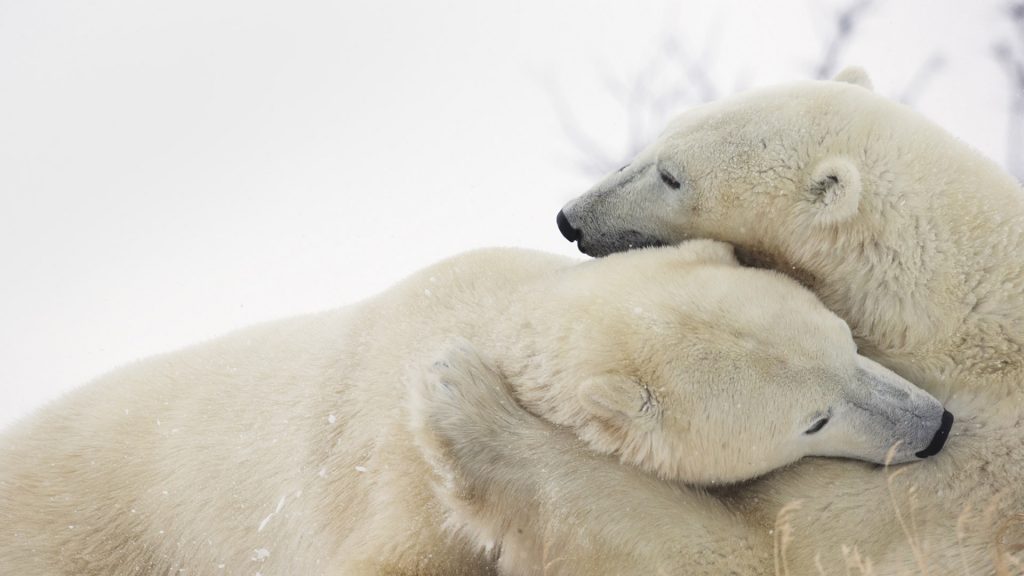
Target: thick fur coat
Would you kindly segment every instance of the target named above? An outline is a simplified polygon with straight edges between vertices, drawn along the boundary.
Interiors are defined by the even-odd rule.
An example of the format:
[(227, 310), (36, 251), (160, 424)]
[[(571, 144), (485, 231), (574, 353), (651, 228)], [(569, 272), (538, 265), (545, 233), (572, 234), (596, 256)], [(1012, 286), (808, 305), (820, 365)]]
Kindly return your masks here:
[[(881, 462), (894, 442), (898, 459), (911, 459), (929, 444), (943, 418), (940, 402), (857, 353), (848, 327), (806, 290), (779, 273), (740, 268), (727, 244), (704, 241), (580, 264), (560, 257), (518, 250), (490, 250), (466, 254), (428, 268), (378, 296), (354, 306), (253, 327), (204, 344), (125, 367), (48, 406), (3, 435), (0, 448), (0, 574), (15, 576), (118, 576), (132, 574), (368, 574), (449, 575), (493, 573), (493, 555), (472, 539), (446, 529), (450, 508), (433, 490), (433, 472), (410, 432), (409, 384), (421, 381), (441, 350), (455, 340), (469, 341), (498, 366), (525, 405), (546, 420), (562, 426), (600, 463), (604, 453), (650, 472), (632, 477), (643, 486), (654, 485), (653, 476), (702, 484), (751, 478), (809, 455), (839, 455)], [(691, 506), (702, 507), (704, 497), (677, 491)], [(918, 420), (897, 422), (893, 413), (919, 413)]]

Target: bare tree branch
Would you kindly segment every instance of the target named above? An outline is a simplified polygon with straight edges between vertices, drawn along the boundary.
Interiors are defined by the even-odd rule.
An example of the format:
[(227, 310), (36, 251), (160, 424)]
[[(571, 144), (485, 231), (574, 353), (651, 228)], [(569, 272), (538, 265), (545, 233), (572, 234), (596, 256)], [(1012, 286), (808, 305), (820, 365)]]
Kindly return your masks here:
[(1009, 44), (1004, 42), (1000, 42), (995, 45), (993, 50), (993, 54), (995, 58), (1002, 66), (1013, 87), (1020, 87), (1024, 86), (1024, 64)]
[(547, 88), (563, 133), (582, 156), (580, 167), (586, 174), (602, 174), (608, 171), (608, 167), (615, 163), (610, 156), (595, 139), (584, 130), (566, 102), (557, 85), (552, 81), (547, 81)]
[(1006, 76), (1010, 93), (1010, 105), (1007, 132), (1007, 169), (1024, 183), (1024, 54), (1024, 0), (1015, 0), (1006, 4), (1005, 12), (1016, 35), (1011, 41), (999, 41), (993, 47), (993, 57), (1000, 65)]
[(946, 67), (947, 61), (945, 56), (941, 54), (933, 54), (923, 64), (919, 66), (910, 79), (899, 96), (899, 100), (904, 103), (910, 105), (914, 104), (933, 78)]
[(861, 19), (873, 4), (875, 0), (855, 0), (837, 13), (835, 17), (835, 28), (826, 47), (823, 57), (814, 68), (814, 77), (818, 79), (829, 79), (836, 73), (841, 55), (855, 34)]
[[(625, 145), (604, 146), (587, 132), (556, 89), (550, 91), (563, 132), (581, 157), (580, 168), (588, 177), (600, 177), (625, 164), (653, 139), (674, 113), (683, 108), (717, 99), (728, 93), (744, 89), (749, 85), (749, 70), (737, 76), (731, 87), (719, 86), (713, 73), (718, 53), (717, 41), (722, 35), (711, 29), (701, 50), (694, 56), (679, 39), (685, 37), (675, 33), (667, 33), (659, 43), (656, 53), (647, 64), (630, 77), (619, 77), (606, 68), (602, 72), (604, 89), (621, 106), (626, 128)], [(863, 18), (875, 4), (875, 0), (848, 0), (844, 6), (830, 14), (831, 25), (822, 27), (828, 34), (821, 59), (810, 67), (815, 78), (830, 79), (837, 71), (844, 53), (859, 31)], [(913, 103), (926, 88), (928, 84), (947, 64), (944, 56), (937, 54), (932, 56), (917, 69), (899, 96), (901, 101)], [(1024, 0), (1013, 0), (1020, 13), (1018, 24), (1024, 36)]]
[(710, 73), (712, 59), (718, 50), (708, 42), (699, 58), (692, 58), (673, 35), (667, 35), (660, 43), (657, 54), (631, 78), (621, 79), (606, 68), (601, 72), (604, 89), (622, 107), (626, 126), (626, 143), (620, 152), (611, 152), (585, 130), (556, 86), (550, 82), (548, 88), (562, 131), (581, 157), (580, 168), (587, 175), (593, 177), (602, 176), (626, 163), (647, 145), (675, 112), (684, 107), (717, 99), (725, 92), (716, 85)]
[[(603, 146), (585, 130), (555, 86), (548, 86), (562, 131), (581, 157), (580, 167), (588, 176), (597, 177), (608, 173), (633, 157), (656, 136), (672, 114), (682, 108), (715, 100), (730, 92), (745, 88), (749, 82), (746, 74), (736, 78), (730, 91), (719, 86), (712, 73), (718, 50), (717, 42), (720, 35), (713, 25), (703, 46), (695, 57), (680, 43), (678, 34), (666, 33), (655, 56), (631, 78), (620, 79), (606, 67), (602, 72), (603, 87), (622, 107), (627, 131), (624, 148), (619, 152), (609, 152), (615, 148)], [(816, 67), (816, 76), (831, 74), (841, 53), (856, 30), (858, 20), (874, 0), (857, 0), (836, 14), (834, 30), (824, 58)]]

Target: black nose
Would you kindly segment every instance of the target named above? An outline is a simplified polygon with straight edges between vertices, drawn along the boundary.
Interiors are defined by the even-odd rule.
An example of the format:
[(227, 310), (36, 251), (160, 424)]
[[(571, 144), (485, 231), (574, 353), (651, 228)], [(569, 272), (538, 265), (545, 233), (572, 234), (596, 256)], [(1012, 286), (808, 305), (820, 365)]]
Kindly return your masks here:
[(581, 238), (581, 232), (570, 224), (563, 211), (560, 210), (557, 216), (556, 221), (560, 232), (569, 242), (575, 242)]
[(936, 454), (941, 451), (947, 439), (954, 420), (953, 414), (946, 409), (942, 416), (940, 427), (927, 447), (923, 450), (916, 453), (915, 455), (920, 458), (926, 458)]

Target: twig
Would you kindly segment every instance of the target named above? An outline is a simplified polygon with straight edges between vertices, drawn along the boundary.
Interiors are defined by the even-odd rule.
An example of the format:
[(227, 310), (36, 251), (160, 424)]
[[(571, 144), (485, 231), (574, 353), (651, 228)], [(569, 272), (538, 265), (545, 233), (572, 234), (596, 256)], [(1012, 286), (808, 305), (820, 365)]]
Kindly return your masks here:
[(916, 70), (909, 81), (904, 88), (898, 99), (902, 102), (909, 105), (914, 104), (927, 85), (939, 72), (946, 67), (947, 61), (945, 56), (941, 54), (933, 54), (920, 66)]
[(874, 0), (856, 0), (835, 14), (835, 31), (826, 47), (824, 55), (820, 61), (814, 68), (814, 76), (818, 79), (829, 79), (837, 72), (839, 58), (842, 52), (847, 46), (854, 35), (860, 20), (873, 3)]

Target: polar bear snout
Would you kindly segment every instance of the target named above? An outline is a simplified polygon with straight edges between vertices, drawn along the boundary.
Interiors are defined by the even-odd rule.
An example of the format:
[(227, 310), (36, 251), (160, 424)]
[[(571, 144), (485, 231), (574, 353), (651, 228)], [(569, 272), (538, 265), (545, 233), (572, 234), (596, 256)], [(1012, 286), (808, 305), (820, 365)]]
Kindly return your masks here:
[[(613, 229), (603, 229), (597, 234), (584, 234), (584, 230), (573, 223), (572, 216), (573, 203), (570, 203), (557, 214), (556, 221), (559, 231), (570, 242), (575, 242), (579, 251), (586, 255), (598, 258), (622, 251), (653, 247), (666, 246), (667, 242), (650, 234), (633, 228)], [(577, 217), (577, 220), (586, 219)]]
[(582, 235), (579, 229), (575, 228), (569, 221), (565, 214), (564, 210), (560, 210), (557, 215), (556, 220), (558, 228), (562, 235), (570, 242), (575, 242), (581, 239)]
[[(948, 437), (954, 418), (938, 399), (878, 363), (858, 354), (856, 376), (843, 386), (842, 398), (835, 405), (834, 423), (821, 433), (807, 439), (816, 444), (811, 453), (815, 455), (846, 456), (881, 464), (901, 464), (915, 462), (936, 454), (942, 449)], [(828, 433), (834, 434), (836, 440), (828, 442)]]
[(908, 411), (901, 409), (888, 413), (885, 417), (893, 419), (897, 427), (889, 441), (892, 445), (891, 450), (887, 451), (884, 460), (891, 464), (896, 464), (916, 462), (936, 454), (943, 448), (953, 422), (953, 415), (934, 399), (923, 405), (919, 404)]
[(952, 413), (945, 409), (942, 415), (940, 427), (935, 433), (929, 445), (924, 449), (914, 455), (922, 459), (927, 458), (940, 452), (944, 446), (954, 421), (954, 417)]
[(686, 174), (676, 168), (671, 175), (667, 169), (660, 169), (650, 158), (634, 163), (600, 181), (587, 192), (564, 205), (556, 217), (559, 230), (568, 241), (576, 243), (579, 251), (593, 257), (602, 257), (616, 252), (679, 243), (687, 238), (670, 234), (672, 220), (681, 206), (687, 205), (692, 192)]

